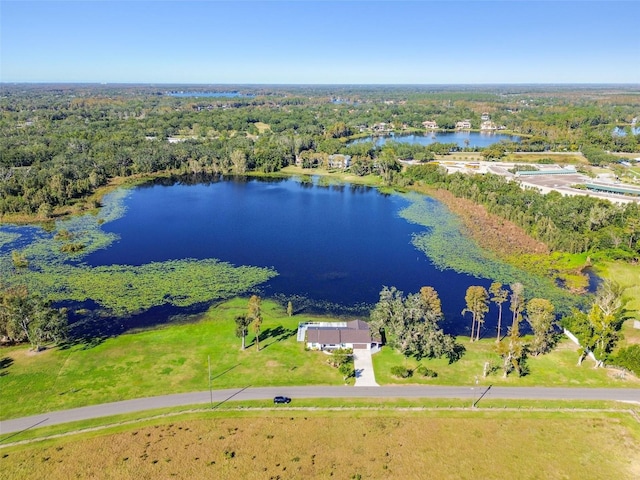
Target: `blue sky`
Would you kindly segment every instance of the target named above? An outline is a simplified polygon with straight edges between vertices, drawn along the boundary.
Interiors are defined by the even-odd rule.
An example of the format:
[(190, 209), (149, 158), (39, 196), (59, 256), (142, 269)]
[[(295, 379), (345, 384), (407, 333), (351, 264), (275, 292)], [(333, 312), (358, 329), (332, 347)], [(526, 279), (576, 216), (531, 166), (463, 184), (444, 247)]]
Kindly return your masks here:
[(0, 82), (95, 82), (249, 84), (262, 83), (369, 84), (569, 83), (640, 83), (640, 1), (455, 1), (258, 1), (99, 1), (0, 1)]

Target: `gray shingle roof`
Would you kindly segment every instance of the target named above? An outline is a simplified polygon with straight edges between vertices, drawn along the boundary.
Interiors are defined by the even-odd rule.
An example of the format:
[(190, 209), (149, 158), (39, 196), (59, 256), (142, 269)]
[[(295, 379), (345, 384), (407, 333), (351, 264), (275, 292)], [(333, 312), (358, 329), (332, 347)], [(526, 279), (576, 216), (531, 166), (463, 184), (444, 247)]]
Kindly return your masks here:
[(307, 342), (311, 343), (328, 344), (340, 344), (347, 343), (351, 344), (360, 343), (371, 343), (372, 341), (369, 325), (365, 322), (361, 320), (355, 320), (347, 323), (347, 327), (309, 327), (307, 330)]

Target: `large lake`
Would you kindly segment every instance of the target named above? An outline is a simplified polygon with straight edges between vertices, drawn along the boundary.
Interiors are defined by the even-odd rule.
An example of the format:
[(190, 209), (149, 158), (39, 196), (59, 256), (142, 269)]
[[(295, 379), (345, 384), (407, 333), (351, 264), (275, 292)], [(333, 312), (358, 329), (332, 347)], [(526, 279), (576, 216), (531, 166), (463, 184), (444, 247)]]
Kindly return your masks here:
[[(60, 255), (55, 233), (31, 227), (0, 226), (0, 260), (7, 272), (11, 272), (11, 250), (23, 250), (34, 263), (30, 265), (31, 285), (54, 288), (49, 279), (39, 283), (38, 265), (51, 264), (60, 284), (57, 290), (75, 287), (59, 275), (83, 275), (87, 282), (98, 281), (86, 275), (86, 265), (96, 268), (97, 275), (106, 268), (118, 275), (118, 270), (169, 261), (216, 259), (234, 265), (272, 268), (278, 275), (256, 286), (263, 297), (276, 299), (284, 304), (291, 299), (296, 310), (367, 318), (383, 286), (394, 286), (406, 294), (418, 292), (422, 286), (432, 286), (439, 292), (446, 319), (442, 326), (450, 333), (468, 334), (470, 320), (462, 317), (467, 287), (474, 285), (489, 287), (492, 275), (505, 284), (520, 281), (537, 289), (540, 282), (488, 257), (460, 232), (457, 220), (436, 200), (416, 194), (384, 194), (373, 188), (345, 184), (325, 185), (321, 179), (277, 179), (217, 178), (186, 182), (162, 181), (135, 188), (115, 203), (110, 201), (96, 218), (90, 215), (58, 221), (57, 231), (69, 230), (83, 236), (88, 230), (91, 247), (76, 261)], [(186, 307), (160, 306), (116, 323), (109, 335), (135, 326), (163, 322), (171, 315), (204, 310), (209, 305), (205, 302)], [(102, 278), (110, 290), (132, 288), (114, 277)], [(497, 313), (493, 307), (484, 324), (487, 336), (494, 331)], [(174, 293), (170, 285), (162, 285), (162, 294), (170, 298)], [(92, 308), (97, 305), (88, 300), (82, 306)], [(475, 274), (457, 273), (453, 268)]]
[(434, 132), (430, 133), (405, 135), (401, 134), (392, 134), (388, 135), (362, 138), (355, 140), (351, 143), (374, 142), (378, 146), (384, 145), (387, 141), (424, 145), (430, 145), (434, 143), (453, 143), (462, 148), (468, 147), (472, 148), (479, 147), (477, 148), (486, 147), (502, 141), (517, 142), (521, 139), (517, 136), (493, 132), (481, 132), (458, 131), (454, 132)]
[(320, 186), (293, 180), (239, 180), (235, 179), (195, 185), (176, 184), (167, 186), (157, 184), (137, 188), (126, 200), (127, 212), (125, 216), (104, 226), (105, 230), (117, 233), (121, 239), (108, 248), (89, 255), (85, 260), (93, 266), (116, 264), (134, 265), (183, 258), (214, 258), (234, 264), (273, 267), (279, 275), (261, 286), (264, 297), (299, 297), (309, 309), (321, 312), (365, 314), (376, 301), (383, 286), (394, 286), (406, 293), (417, 292), (423, 285), (431, 285), (440, 293), (445, 313), (450, 320), (459, 319), (467, 286), (481, 284), (488, 287), (490, 281), (435, 268), (427, 256), (412, 245), (412, 236), (427, 229), (402, 219), (397, 213), (410, 203), (400, 195), (385, 195), (373, 188), (349, 185)]

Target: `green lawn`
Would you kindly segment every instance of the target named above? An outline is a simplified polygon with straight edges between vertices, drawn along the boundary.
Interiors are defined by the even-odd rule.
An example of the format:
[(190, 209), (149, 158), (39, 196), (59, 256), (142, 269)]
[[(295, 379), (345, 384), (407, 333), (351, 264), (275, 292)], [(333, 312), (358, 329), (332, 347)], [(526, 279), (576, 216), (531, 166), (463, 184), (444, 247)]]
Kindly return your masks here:
[(475, 385), (477, 376), (479, 385), (514, 386), (608, 387), (640, 388), (640, 380), (628, 375), (620, 379), (616, 370), (602, 368), (594, 369), (591, 361), (587, 359), (582, 366), (577, 366), (578, 355), (576, 345), (567, 339), (563, 339), (553, 352), (542, 356), (530, 357), (527, 361), (531, 373), (523, 377), (512, 374), (504, 380), (500, 369), (484, 379), (483, 374), (485, 362), (489, 362), (499, 366), (501, 361), (494, 351), (495, 339), (488, 339), (470, 343), (468, 337), (458, 337), (458, 341), (467, 349), (461, 360), (450, 365), (446, 359), (423, 360), (421, 364), (438, 373), (437, 378), (426, 378), (415, 375), (407, 379), (400, 379), (391, 375), (391, 368), (396, 365), (402, 365), (413, 370), (419, 363), (413, 359), (407, 359), (397, 352), (386, 348), (373, 356), (374, 369), (378, 383), (383, 384), (394, 383), (409, 384), (460, 385)]
[(211, 360), (213, 387), (217, 389), (242, 386), (297, 385), (303, 384), (336, 385), (344, 383), (340, 374), (326, 363), (325, 355), (318, 352), (305, 352), (303, 344), (296, 342), (295, 333), (298, 322), (312, 319), (304, 316), (288, 317), (282, 309), (273, 303), (263, 302), (263, 316), (261, 352), (253, 344), (253, 332), (247, 338), (248, 349), (240, 351), (241, 341), (235, 335), (235, 316), (246, 313), (247, 299), (234, 299), (210, 310), (199, 322), (162, 327), (146, 331), (110, 338), (91, 348), (80, 345), (65, 350), (53, 349), (35, 354), (23, 346), (1, 349), (0, 355), (10, 365), (2, 370), (0, 378), (0, 418), (8, 418), (67, 408), (139, 397), (194, 391), (207, 390), (208, 356)]
[(623, 299), (627, 302), (626, 307), (632, 314), (635, 318), (640, 320), (640, 266), (621, 262), (609, 262), (597, 265), (596, 272), (598, 275), (616, 282), (624, 289)]
[[(249, 347), (244, 351), (240, 351), (240, 340), (235, 337), (235, 316), (246, 312), (247, 299), (234, 299), (213, 308), (198, 321), (171, 325), (110, 338), (95, 346), (76, 345), (68, 349), (53, 349), (37, 353), (30, 352), (26, 346), (3, 348), (0, 354), (4, 366), (0, 372), (0, 418), (4, 419), (93, 404), (142, 397), (193, 391), (208, 390), (208, 356), (211, 360), (213, 389), (253, 386), (284, 385), (340, 385), (344, 383), (338, 371), (327, 364), (325, 353), (304, 350), (304, 346), (296, 341), (295, 332), (299, 321), (310, 321), (313, 317), (301, 316), (288, 317), (282, 308), (271, 302), (263, 302), (262, 350), (258, 351), (252, 343), (253, 335), (248, 336)], [(467, 338), (461, 337), (457, 340), (468, 349), (461, 361), (448, 365), (445, 359), (422, 361), (440, 375), (434, 379), (412, 378), (400, 381), (390, 375), (392, 365), (415, 367), (416, 363), (387, 348), (373, 356), (376, 377), (379, 384), (416, 383), (451, 385), (473, 385), (478, 375), (480, 384), (524, 386), (640, 387), (640, 381), (632, 377), (620, 379), (609, 369), (594, 369), (588, 360), (578, 368), (576, 347), (568, 341), (563, 341), (553, 353), (529, 361), (531, 373), (523, 378), (512, 376), (503, 380), (499, 372), (482, 379), (484, 362), (498, 362), (491, 339), (470, 343)]]

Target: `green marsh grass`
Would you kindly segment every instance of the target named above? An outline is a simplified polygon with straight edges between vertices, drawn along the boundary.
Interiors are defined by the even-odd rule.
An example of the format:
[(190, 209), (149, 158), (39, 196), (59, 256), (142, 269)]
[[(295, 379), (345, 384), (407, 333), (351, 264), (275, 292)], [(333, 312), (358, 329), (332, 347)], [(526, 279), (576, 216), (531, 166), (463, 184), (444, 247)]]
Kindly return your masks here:
[(557, 311), (569, 312), (570, 307), (578, 303), (579, 298), (555, 286), (552, 279), (543, 277), (546, 271), (541, 271), (535, 274), (501, 260), (490, 252), (481, 248), (471, 238), (464, 234), (462, 224), (459, 219), (449, 212), (446, 206), (423, 195), (413, 193), (404, 196), (413, 203), (400, 212), (400, 216), (410, 222), (427, 227), (427, 232), (415, 235), (412, 240), (413, 245), (422, 252), (440, 269), (449, 269), (481, 278), (491, 279), (507, 285), (517, 282), (524, 284), (527, 297), (547, 298), (553, 302)]

